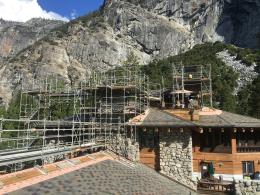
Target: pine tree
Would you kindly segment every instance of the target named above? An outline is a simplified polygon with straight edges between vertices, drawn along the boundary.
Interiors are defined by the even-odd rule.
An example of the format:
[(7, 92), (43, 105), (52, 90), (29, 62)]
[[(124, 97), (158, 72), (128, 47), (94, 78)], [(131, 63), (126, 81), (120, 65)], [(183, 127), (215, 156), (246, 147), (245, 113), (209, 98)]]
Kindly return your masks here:
[(256, 78), (252, 84), (252, 92), (249, 103), (249, 106), (251, 110), (250, 113), (251, 115), (257, 118), (260, 118), (260, 73), (257, 78)]

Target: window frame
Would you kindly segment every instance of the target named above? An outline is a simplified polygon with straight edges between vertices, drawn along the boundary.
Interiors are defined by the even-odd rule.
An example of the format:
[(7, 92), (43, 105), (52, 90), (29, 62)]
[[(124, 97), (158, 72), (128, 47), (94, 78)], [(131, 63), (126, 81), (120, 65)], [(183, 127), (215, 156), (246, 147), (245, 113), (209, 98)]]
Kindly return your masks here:
[[(242, 170), (243, 176), (252, 176), (255, 172), (255, 166), (254, 161), (242, 161)], [(253, 167), (248, 167), (251, 166)], [(251, 171), (249, 170), (252, 169)]]

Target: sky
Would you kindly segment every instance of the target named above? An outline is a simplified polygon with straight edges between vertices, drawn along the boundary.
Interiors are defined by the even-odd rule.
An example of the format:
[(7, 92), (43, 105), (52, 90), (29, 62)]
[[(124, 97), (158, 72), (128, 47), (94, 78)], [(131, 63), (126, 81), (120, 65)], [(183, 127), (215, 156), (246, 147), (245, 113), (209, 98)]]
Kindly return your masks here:
[(40, 18), (53, 19), (67, 21), (71, 20), (95, 10), (96, 10), (102, 5), (104, 0), (0, 0), (0, 18), (6, 20), (24, 22), (36, 17)]

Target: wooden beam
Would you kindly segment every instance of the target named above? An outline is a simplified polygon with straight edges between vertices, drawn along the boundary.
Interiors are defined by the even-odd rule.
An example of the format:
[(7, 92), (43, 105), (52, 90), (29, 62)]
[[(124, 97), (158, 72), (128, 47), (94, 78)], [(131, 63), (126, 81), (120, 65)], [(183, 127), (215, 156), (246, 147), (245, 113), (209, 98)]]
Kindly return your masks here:
[(202, 134), (203, 132), (203, 128), (195, 128), (194, 131), (195, 131)]
[(237, 152), (237, 145), (236, 136), (234, 132), (231, 132), (231, 142), (232, 154), (236, 154)]
[(193, 135), (193, 140), (192, 141), (194, 146), (193, 149), (194, 152), (199, 152), (200, 150), (200, 145), (201, 143), (200, 142), (201, 138), (200, 140), (201, 135), (196, 133), (196, 134)]

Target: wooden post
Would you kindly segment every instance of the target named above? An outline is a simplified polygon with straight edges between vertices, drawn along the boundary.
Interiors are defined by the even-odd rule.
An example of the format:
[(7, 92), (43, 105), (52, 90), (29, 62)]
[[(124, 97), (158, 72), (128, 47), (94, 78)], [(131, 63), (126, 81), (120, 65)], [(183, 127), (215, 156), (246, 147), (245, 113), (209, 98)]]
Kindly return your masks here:
[(237, 146), (236, 135), (232, 130), (231, 135), (231, 142), (232, 154), (236, 154), (237, 152)]
[(193, 150), (195, 152), (199, 152), (200, 150), (200, 134), (198, 133), (194, 133), (194, 136), (192, 141), (194, 142), (194, 145)]
[(200, 146), (194, 146), (194, 152), (199, 152), (200, 150)]

